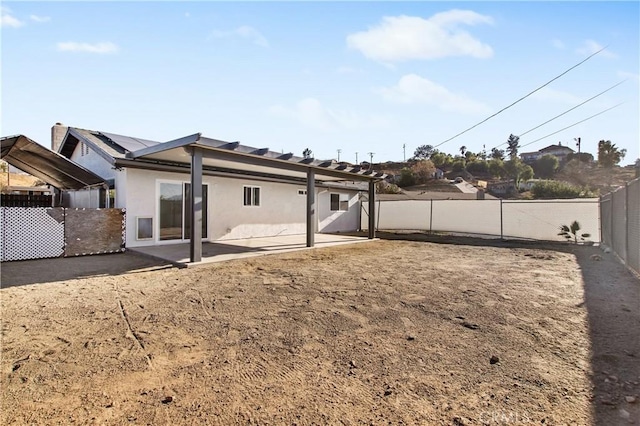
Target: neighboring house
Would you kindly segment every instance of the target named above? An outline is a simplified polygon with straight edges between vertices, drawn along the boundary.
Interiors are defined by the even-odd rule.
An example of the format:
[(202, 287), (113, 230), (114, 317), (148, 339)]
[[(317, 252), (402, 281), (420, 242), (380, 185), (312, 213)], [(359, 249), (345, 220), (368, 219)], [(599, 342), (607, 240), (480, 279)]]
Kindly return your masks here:
[(538, 151), (534, 152), (521, 153), (520, 157), (522, 161), (528, 164), (534, 163), (536, 161), (541, 157), (545, 155), (551, 155), (556, 157), (561, 163), (565, 161), (567, 156), (575, 151), (567, 146), (563, 146), (560, 142), (558, 145), (551, 145), (547, 147), (543, 148)]
[(436, 179), (443, 179), (444, 177), (444, 171), (438, 168), (436, 168), (436, 169), (433, 176)]
[(505, 195), (516, 191), (515, 183), (511, 180), (507, 181), (488, 182), (487, 187), (487, 191), (493, 194), (500, 195)]
[(529, 179), (531, 180), (523, 181), (519, 182), (518, 186), (519, 190), (524, 191), (530, 191), (533, 187), (536, 184), (544, 180), (542, 179)]
[[(115, 207), (126, 209), (126, 247), (136, 247), (189, 241), (193, 234), (205, 241), (214, 241), (307, 233), (307, 245), (313, 245), (313, 233), (354, 231), (360, 228), (360, 191), (372, 192), (376, 181), (384, 178), (383, 174), (361, 168), (284, 154), (204, 137), (196, 134), (164, 143), (110, 133), (56, 125), (52, 130), (52, 145), (59, 153), (100, 176), (108, 183)], [(191, 229), (191, 218), (201, 214), (202, 229)]]

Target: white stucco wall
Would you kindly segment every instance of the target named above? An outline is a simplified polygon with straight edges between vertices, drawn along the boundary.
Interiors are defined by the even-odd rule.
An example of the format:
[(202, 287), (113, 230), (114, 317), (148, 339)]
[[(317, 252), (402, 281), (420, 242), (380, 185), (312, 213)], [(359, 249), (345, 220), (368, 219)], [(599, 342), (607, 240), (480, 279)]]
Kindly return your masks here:
[[(318, 232), (326, 232), (324, 233), (353, 231), (358, 230), (358, 225), (360, 221), (360, 204), (357, 192), (322, 189), (317, 196), (318, 212)], [(338, 211), (331, 211), (331, 194), (346, 194), (348, 198), (348, 210)]]
[(70, 158), (71, 160), (96, 174), (106, 180), (109, 179), (115, 178), (116, 171), (111, 164), (87, 145), (84, 145), (84, 153), (83, 150), (83, 143), (79, 142), (75, 148)]
[[(253, 181), (248, 179), (232, 179), (207, 176), (203, 176), (203, 184), (208, 184), (208, 235), (203, 238), (211, 241), (298, 234), (304, 234), (306, 230), (306, 195), (299, 195), (298, 191), (306, 189), (304, 185), (289, 184)], [(127, 247), (132, 247), (176, 243), (180, 240), (159, 241), (158, 198), (159, 182), (189, 182), (189, 174), (151, 171), (129, 168), (116, 175), (116, 207), (126, 207), (127, 234), (126, 239)], [(316, 198), (318, 223), (316, 229), (320, 232), (333, 232), (354, 230), (358, 229), (359, 219), (359, 206), (356, 192), (341, 191), (349, 194), (349, 211), (330, 212), (330, 192), (340, 192), (319, 189)], [(152, 240), (136, 240), (136, 218), (140, 216), (153, 218), (154, 236)], [(260, 206), (244, 206), (244, 186), (261, 187)]]

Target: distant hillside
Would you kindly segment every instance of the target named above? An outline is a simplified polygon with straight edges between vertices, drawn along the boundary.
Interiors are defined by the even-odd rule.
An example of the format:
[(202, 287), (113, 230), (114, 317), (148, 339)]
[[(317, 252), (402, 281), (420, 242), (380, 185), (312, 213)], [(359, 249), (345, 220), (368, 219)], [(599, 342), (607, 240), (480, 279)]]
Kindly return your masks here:
[(8, 185), (9, 182), (11, 186), (23, 186), (25, 187), (36, 186), (36, 183), (39, 182), (38, 178), (25, 174), (14, 173), (0, 172), (0, 186), (3, 187)]
[(581, 163), (576, 167), (565, 167), (554, 176), (554, 180), (564, 181), (577, 186), (587, 186), (603, 195), (628, 182), (636, 178), (635, 166), (631, 166), (621, 167), (617, 166), (609, 170), (592, 165)]

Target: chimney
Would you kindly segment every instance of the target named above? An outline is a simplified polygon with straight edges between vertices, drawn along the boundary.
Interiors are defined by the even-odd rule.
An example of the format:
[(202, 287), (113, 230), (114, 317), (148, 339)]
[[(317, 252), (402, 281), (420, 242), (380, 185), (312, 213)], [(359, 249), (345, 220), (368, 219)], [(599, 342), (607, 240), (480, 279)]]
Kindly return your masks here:
[(484, 189), (478, 189), (477, 193), (476, 194), (476, 199), (479, 200), (484, 200), (485, 198), (485, 193)]
[(58, 122), (51, 129), (51, 149), (56, 152), (58, 152), (60, 146), (68, 130), (68, 126), (63, 125), (62, 123)]

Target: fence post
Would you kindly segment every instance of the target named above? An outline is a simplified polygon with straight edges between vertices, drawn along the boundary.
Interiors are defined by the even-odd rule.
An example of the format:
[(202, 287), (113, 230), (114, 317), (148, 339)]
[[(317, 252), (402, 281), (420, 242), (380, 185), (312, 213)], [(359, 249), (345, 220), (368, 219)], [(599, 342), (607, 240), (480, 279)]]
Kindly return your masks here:
[(432, 234), (432, 228), (433, 210), (433, 200), (431, 197), (430, 202), (430, 210), (429, 227), (429, 234)]
[(503, 230), (503, 201), (504, 200), (500, 199), (500, 237), (502, 241), (504, 239)]

